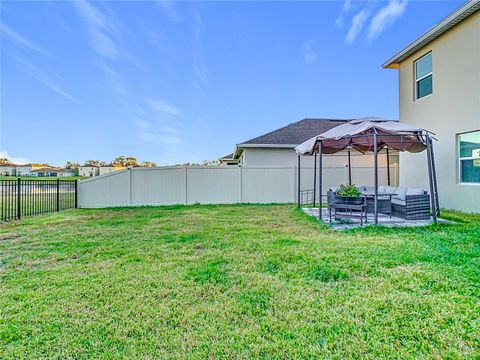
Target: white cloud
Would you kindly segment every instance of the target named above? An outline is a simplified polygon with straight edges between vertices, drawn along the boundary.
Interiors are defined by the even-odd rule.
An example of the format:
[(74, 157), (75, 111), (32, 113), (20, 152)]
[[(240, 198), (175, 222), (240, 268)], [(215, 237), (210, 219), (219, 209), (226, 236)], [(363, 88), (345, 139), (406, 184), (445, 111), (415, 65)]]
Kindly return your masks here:
[(318, 56), (316, 52), (313, 49), (313, 45), (312, 41), (307, 41), (302, 44), (303, 54), (304, 60), (307, 65), (315, 62)]
[(379, 11), (373, 18), (370, 24), (368, 31), (367, 39), (372, 40), (384, 31), (386, 27), (394, 23), (404, 12), (407, 4), (407, 0), (389, 0), (388, 4), (381, 9)]
[(352, 44), (355, 40), (358, 35), (361, 31), (364, 25), (366, 20), (368, 19), (369, 13), (366, 9), (363, 9), (353, 17), (349, 30), (346, 36), (345, 41), (350, 44)]
[(26, 164), (31, 162), (28, 159), (24, 157), (20, 157), (10, 156), (7, 151), (4, 151), (0, 150), (0, 158), (5, 158), (9, 159), (12, 163), (17, 164)]
[(169, 18), (175, 22), (179, 22), (183, 20), (176, 10), (172, 2), (173, 1), (165, 0), (158, 0), (157, 2), (161, 7)]
[(193, 58), (192, 71), (195, 79), (195, 83), (198, 88), (203, 90), (209, 88), (209, 73), (204, 61), (203, 52), (204, 47), (203, 44), (203, 36), (206, 31), (202, 18), (199, 12), (197, 10), (194, 15), (195, 19), (192, 23), (192, 32), (193, 42), (192, 54)]
[(50, 56), (52, 55), (43, 48), (32, 41), (19, 34), (4, 23), (1, 23), (1, 30), (17, 47), (26, 48), (33, 51), (46, 56)]
[(151, 107), (153, 109), (156, 111), (166, 113), (174, 116), (178, 116), (181, 115), (182, 111), (178, 108), (168, 103), (164, 100), (160, 99), (147, 99), (147, 101), (146, 101)]
[(89, 31), (93, 47), (101, 55), (113, 59), (117, 58), (118, 54), (117, 46), (113, 38), (115, 34), (116, 30), (115, 26), (110, 22), (107, 19), (97, 8), (85, 0), (72, 1), (80, 16), (87, 26), (88, 31)]
[(352, 1), (350, 0), (345, 0), (342, 7), (342, 10), (335, 22), (335, 27), (340, 28), (342, 28), (344, 24), (344, 16), (352, 7)]
[(137, 138), (149, 145), (154, 146), (167, 147), (165, 146), (177, 145), (183, 142), (180, 131), (175, 127), (166, 125), (166, 126), (155, 124), (142, 119), (135, 119), (136, 130), (136, 134)]
[(27, 72), (31, 76), (47, 87), (53, 91), (74, 102), (78, 102), (78, 100), (60, 87), (56, 81), (54, 80), (52, 75), (50, 75), (44, 70), (34, 65), (25, 59), (19, 56), (12, 54), (9, 55), (19, 63), (19, 64), (23, 65)]

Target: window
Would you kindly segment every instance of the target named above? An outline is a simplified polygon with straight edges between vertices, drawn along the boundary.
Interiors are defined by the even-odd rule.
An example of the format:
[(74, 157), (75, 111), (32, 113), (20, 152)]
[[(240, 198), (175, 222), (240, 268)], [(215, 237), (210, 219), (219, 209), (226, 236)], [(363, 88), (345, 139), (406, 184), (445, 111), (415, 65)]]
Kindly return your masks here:
[(459, 167), (460, 183), (480, 183), (480, 131), (477, 131), (458, 135), (459, 143)]
[(432, 65), (432, 52), (415, 61), (415, 91), (417, 100), (429, 95), (433, 94)]

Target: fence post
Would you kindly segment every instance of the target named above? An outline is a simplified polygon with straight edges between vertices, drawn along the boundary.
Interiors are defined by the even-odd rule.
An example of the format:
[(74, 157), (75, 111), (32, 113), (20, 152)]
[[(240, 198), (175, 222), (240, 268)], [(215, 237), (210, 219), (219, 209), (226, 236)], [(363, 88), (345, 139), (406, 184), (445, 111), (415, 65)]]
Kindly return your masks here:
[(57, 177), (56, 182), (56, 211), (58, 212), (60, 211), (60, 207), (59, 192), (59, 187), (60, 181)]
[(74, 185), (75, 191), (75, 195), (74, 193), (75, 198), (74, 205), (75, 203), (75, 208), (78, 208), (78, 179), (75, 179), (75, 187)]
[(19, 178), (17, 178), (17, 218), (20, 219), (21, 217), (21, 188), (20, 190), (21, 183), (21, 179)]

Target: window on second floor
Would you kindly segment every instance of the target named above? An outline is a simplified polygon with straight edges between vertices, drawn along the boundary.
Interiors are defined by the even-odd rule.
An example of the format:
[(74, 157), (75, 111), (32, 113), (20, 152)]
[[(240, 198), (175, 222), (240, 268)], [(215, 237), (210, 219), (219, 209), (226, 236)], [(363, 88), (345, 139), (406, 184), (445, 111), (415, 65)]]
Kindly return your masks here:
[(416, 61), (415, 62), (415, 96), (416, 100), (420, 99), (433, 93), (432, 63), (432, 53), (428, 53)]
[(480, 131), (476, 131), (467, 133), (458, 135), (459, 151), (459, 167), (460, 183), (476, 183), (480, 184)]

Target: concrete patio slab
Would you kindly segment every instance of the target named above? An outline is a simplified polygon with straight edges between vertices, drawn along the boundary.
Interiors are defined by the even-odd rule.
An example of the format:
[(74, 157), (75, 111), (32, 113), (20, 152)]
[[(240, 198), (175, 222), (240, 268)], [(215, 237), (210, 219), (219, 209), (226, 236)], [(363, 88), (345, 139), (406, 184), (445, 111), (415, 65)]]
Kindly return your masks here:
[[(408, 220), (383, 214), (378, 214), (378, 225), (389, 227), (416, 227), (429, 225), (433, 223), (433, 219), (425, 220)], [(351, 219), (342, 219), (337, 221), (332, 218), (332, 222), (330, 225), (328, 211), (325, 207), (322, 212), (322, 219), (325, 224), (329, 225), (336, 230), (345, 230), (360, 227), (360, 219), (353, 218)], [(318, 218), (318, 208), (301, 208), (304, 212), (311, 216)], [(367, 224), (363, 225), (370, 225), (374, 224), (374, 214), (368, 214), (367, 219)], [(439, 218), (437, 223), (452, 223), (451, 221)]]

